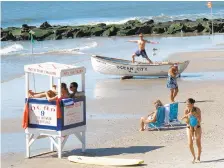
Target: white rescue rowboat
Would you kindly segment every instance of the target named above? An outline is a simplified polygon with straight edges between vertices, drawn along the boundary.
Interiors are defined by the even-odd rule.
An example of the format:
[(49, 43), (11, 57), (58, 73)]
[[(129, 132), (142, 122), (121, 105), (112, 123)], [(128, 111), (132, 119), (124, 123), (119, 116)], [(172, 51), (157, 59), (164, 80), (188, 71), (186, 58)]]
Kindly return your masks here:
[[(152, 64), (137, 62), (133, 64), (131, 61), (127, 60), (112, 58), (101, 56), (93, 55), (91, 58), (92, 65), (94, 70), (97, 72), (104, 74), (112, 75), (127, 76), (168, 76), (168, 72), (169, 68), (175, 63), (168, 62), (164, 62)], [(182, 62), (175, 62), (178, 66), (179, 75), (180, 74), (186, 69), (189, 63), (189, 61), (186, 61)]]

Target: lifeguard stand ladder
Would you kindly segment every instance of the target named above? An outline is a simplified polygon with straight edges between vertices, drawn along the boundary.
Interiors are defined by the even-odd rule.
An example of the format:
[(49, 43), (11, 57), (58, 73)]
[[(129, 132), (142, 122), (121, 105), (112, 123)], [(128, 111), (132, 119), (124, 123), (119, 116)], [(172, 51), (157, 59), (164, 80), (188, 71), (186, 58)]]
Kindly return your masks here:
[(47, 63), (33, 64), (24, 66), (25, 76), (25, 87), (26, 103), (28, 100), (28, 105), (29, 109), (28, 114), (29, 115), (28, 126), (25, 130), (26, 138), (26, 157), (29, 158), (30, 156), (30, 148), (33, 142), (38, 139), (45, 137), (49, 137), (50, 141), (50, 149), (52, 152), (56, 148), (58, 152), (58, 158), (61, 158), (62, 154), (62, 150), (70, 134), (74, 134), (79, 140), (82, 144), (82, 150), (84, 153), (86, 142), (85, 138), (86, 126), (86, 101), (85, 96), (78, 99), (74, 99), (74, 105), (67, 106), (60, 100), (60, 107), (61, 117), (57, 117), (57, 105), (56, 101), (49, 102), (48, 100), (42, 99), (28, 98), (29, 94), (29, 74), (33, 73), (36, 74), (45, 75), (49, 76), (50, 82), (50, 89), (52, 88), (53, 82), (53, 78), (57, 78), (57, 87), (58, 97), (61, 97), (61, 78), (63, 77), (75, 75), (81, 75), (82, 85), (82, 90), (85, 94), (85, 74), (86, 70), (85, 67), (77, 67), (72, 65), (68, 65), (51, 62), (45, 62)]

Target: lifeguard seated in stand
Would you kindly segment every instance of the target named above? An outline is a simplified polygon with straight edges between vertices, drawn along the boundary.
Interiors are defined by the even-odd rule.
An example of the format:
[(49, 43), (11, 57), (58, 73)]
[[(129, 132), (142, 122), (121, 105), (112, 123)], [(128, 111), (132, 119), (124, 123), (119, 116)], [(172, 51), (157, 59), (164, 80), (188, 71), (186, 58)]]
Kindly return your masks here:
[[(53, 101), (57, 99), (58, 98), (56, 90), (56, 85), (54, 85), (52, 89), (53, 90), (46, 91), (48, 92), (43, 92), (35, 93), (30, 90), (29, 93), (29, 97), (32, 98), (42, 98), (46, 97), (48, 101)], [(67, 86), (65, 83), (61, 83), (61, 97), (59, 98), (69, 98), (69, 94)]]
[(84, 96), (84, 92), (78, 92), (77, 88), (78, 90), (78, 84), (76, 82), (72, 82), (71, 84), (70, 82), (70, 91), (73, 93), (70, 93), (69, 97), (72, 98), (79, 98)]

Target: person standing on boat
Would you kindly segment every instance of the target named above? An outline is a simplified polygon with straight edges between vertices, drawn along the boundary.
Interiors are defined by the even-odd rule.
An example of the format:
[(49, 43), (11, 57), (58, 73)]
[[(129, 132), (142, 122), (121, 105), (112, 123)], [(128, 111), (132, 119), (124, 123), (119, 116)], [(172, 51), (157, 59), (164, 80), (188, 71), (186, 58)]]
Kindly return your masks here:
[(129, 42), (133, 42), (138, 43), (138, 49), (132, 56), (132, 63), (136, 62), (135, 61), (135, 57), (137, 56), (141, 56), (140, 55), (144, 58), (151, 64), (153, 64), (153, 62), (149, 59), (145, 50), (145, 44), (148, 43), (154, 44), (158, 44), (158, 42), (155, 42), (146, 40), (143, 38), (143, 34), (141, 33), (139, 34), (140, 40), (129, 40)]
[(171, 89), (170, 90), (170, 100), (172, 103), (176, 101), (174, 100), (177, 95), (179, 90), (178, 87), (177, 83), (177, 79), (176, 79), (178, 75), (178, 66), (177, 64), (173, 64), (175, 65), (171, 66), (168, 72), (167, 88)]

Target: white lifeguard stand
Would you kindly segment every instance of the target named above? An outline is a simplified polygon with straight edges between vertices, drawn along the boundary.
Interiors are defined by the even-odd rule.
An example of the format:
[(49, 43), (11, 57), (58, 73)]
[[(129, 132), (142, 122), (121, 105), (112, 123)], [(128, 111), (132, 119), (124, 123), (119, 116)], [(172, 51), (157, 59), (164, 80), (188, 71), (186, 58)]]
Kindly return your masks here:
[(60, 100), (60, 108), (61, 117), (58, 117), (57, 112), (57, 102), (55, 101), (50, 102), (46, 99), (34, 98), (28, 98), (29, 94), (29, 74), (33, 73), (34, 74), (46, 75), (49, 76), (50, 86), (49, 84), (51, 90), (53, 83), (53, 78), (57, 78), (57, 85), (58, 97), (61, 97), (61, 78), (63, 77), (75, 75), (81, 75), (82, 85), (82, 90), (85, 94), (85, 74), (86, 70), (85, 67), (79, 67), (71, 65), (62, 64), (51, 62), (45, 62), (47, 63), (33, 64), (24, 66), (25, 76), (25, 84), (26, 102), (28, 101), (29, 108), (28, 115), (28, 126), (25, 130), (26, 138), (26, 157), (29, 158), (30, 156), (30, 147), (35, 140), (45, 137), (49, 137), (50, 141), (50, 149), (52, 152), (56, 148), (58, 152), (58, 158), (61, 158), (62, 154), (62, 150), (69, 136), (69, 135), (73, 134), (79, 139), (82, 144), (82, 151), (85, 152), (85, 146), (86, 142), (85, 138), (86, 126), (86, 100), (85, 96), (77, 99), (73, 99), (74, 105), (65, 106), (67, 105)]

